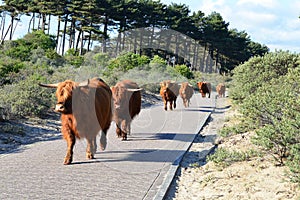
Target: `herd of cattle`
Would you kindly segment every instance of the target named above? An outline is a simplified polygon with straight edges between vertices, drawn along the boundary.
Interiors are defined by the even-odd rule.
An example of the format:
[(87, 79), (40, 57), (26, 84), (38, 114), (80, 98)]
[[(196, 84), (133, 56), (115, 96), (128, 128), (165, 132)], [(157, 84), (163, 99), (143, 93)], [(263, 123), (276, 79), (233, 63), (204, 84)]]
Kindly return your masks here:
[[(93, 159), (97, 149), (96, 137), (100, 132), (100, 146), (101, 150), (105, 150), (107, 142), (106, 135), (112, 120), (116, 123), (116, 132), (117, 136), (122, 138), (122, 140), (127, 140), (127, 135), (130, 134), (130, 125), (134, 117), (139, 114), (141, 107), (141, 89), (135, 82), (128, 80), (120, 81), (115, 86), (109, 87), (101, 78), (94, 78), (80, 83), (69, 80), (54, 84), (38, 84), (43, 87), (56, 88), (56, 92), (57, 102), (55, 107), (55, 111), (61, 113), (61, 121), (62, 125), (61, 130), (63, 137), (67, 142), (67, 150), (64, 162), (65, 166), (73, 162), (73, 150), (76, 139), (85, 138), (87, 142), (86, 155), (87, 159)], [(167, 110), (167, 105), (169, 102), (169, 109), (172, 110), (176, 108), (176, 99), (180, 95), (186, 108), (190, 105), (190, 100), (194, 93), (193, 87), (187, 82), (179, 84), (173, 81), (168, 80), (160, 83), (160, 94), (164, 103), (164, 109)], [(198, 82), (197, 84), (202, 97), (206, 97), (210, 98), (211, 94), (211, 84), (207, 82)], [(216, 88), (219, 97), (225, 97), (225, 85), (221, 82)]]

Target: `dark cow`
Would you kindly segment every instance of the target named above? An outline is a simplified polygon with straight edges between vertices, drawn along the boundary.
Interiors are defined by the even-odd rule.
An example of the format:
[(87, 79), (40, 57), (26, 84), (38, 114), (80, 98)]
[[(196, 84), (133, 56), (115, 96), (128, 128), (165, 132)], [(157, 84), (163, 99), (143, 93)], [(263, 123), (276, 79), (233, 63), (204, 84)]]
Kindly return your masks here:
[(210, 98), (211, 92), (211, 84), (208, 82), (198, 82), (197, 85), (199, 89), (199, 91), (204, 99), (205, 96), (206, 98), (206, 94), (208, 94), (208, 98)]
[(216, 88), (217, 94), (218, 92), (218, 97), (225, 97), (225, 89), (226, 91), (225, 84), (223, 83), (219, 83)]
[(97, 134), (101, 131), (100, 144), (102, 150), (104, 150), (106, 146), (106, 133), (110, 126), (112, 118), (112, 94), (108, 85), (102, 80), (98, 78), (92, 78), (94, 79), (79, 83), (69, 80), (55, 84), (39, 84), (40, 86), (52, 88), (57, 88), (56, 93), (57, 101), (55, 111), (61, 113), (61, 121), (62, 125), (61, 130), (63, 137), (67, 142), (67, 152), (63, 163), (66, 165), (71, 163), (73, 159), (73, 148), (77, 139), (86, 138), (87, 142), (86, 155), (88, 159), (93, 159), (97, 149), (96, 138)]
[(136, 115), (138, 115), (141, 109), (141, 90), (136, 83), (129, 80), (124, 80), (120, 82), (119, 82), (114, 86), (111, 88), (113, 96), (114, 104), (114, 114), (113, 119), (116, 123), (117, 129), (116, 127), (116, 132), (118, 137), (122, 137), (122, 140), (127, 140), (127, 134), (130, 134), (130, 126), (133, 119)]
[(168, 80), (164, 81), (163, 80), (160, 84), (160, 94), (164, 102), (164, 109), (167, 110), (167, 104), (169, 101), (169, 109), (171, 110), (176, 108), (176, 103), (177, 97), (179, 94), (179, 88), (178, 84), (172, 81)]
[(189, 106), (190, 100), (193, 95), (194, 91), (192, 85), (191, 85), (187, 82), (183, 82), (185, 83), (181, 83), (181, 86), (179, 90), (179, 93), (183, 101), (184, 106), (187, 107)]

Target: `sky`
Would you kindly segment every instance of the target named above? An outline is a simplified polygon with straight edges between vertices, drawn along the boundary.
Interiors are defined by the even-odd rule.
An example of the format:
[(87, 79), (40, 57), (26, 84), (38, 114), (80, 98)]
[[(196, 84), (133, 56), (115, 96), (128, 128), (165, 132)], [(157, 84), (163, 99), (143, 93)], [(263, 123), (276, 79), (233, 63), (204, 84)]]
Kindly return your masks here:
[(236, 29), (239, 31), (244, 31), (249, 35), (251, 40), (267, 46), (271, 51), (282, 50), (293, 52), (300, 53), (300, 0), (179, 0), (181, 1), (173, 0), (161, 0), (161, 2), (168, 5), (172, 2), (179, 4), (184, 4), (188, 6), (191, 11), (191, 13), (195, 11), (202, 11), (206, 16), (210, 14), (214, 11), (220, 13), (224, 20), (229, 23), (229, 29)]
[[(300, 0), (179, 0), (159, 0), (163, 3), (168, 5), (172, 2), (179, 4), (186, 4), (192, 12), (190, 13), (200, 11), (204, 12), (206, 16), (210, 14), (214, 11), (220, 13), (223, 18), (229, 25), (229, 29), (236, 29), (239, 31), (244, 31), (249, 35), (251, 40), (267, 46), (272, 51), (281, 50), (300, 53)], [(14, 39), (20, 38), (22, 36), (27, 32), (27, 23), (19, 22), (14, 34)]]

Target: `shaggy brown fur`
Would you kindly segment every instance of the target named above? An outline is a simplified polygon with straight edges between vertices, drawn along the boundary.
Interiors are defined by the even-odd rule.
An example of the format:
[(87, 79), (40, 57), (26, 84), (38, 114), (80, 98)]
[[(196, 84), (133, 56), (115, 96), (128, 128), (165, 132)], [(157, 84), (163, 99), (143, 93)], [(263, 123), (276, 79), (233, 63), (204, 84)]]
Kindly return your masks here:
[(134, 82), (129, 80), (124, 80), (120, 82), (119, 82), (114, 86), (111, 89), (113, 94), (114, 106), (115, 109), (113, 118), (116, 123), (117, 128), (116, 131), (118, 137), (122, 137), (122, 140), (127, 140), (127, 134), (130, 134), (131, 129), (130, 126), (133, 119), (136, 115), (138, 115), (141, 109), (141, 90), (138, 85)]
[(176, 108), (176, 103), (177, 97), (179, 93), (179, 88), (178, 84), (172, 81), (168, 80), (164, 81), (163, 80), (160, 84), (160, 94), (163, 100), (164, 104), (164, 109), (167, 110), (167, 104), (169, 101), (169, 109), (171, 110)]
[(194, 92), (193, 88), (188, 82), (184, 82), (183, 84), (182, 82), (180, 89), (179, 88), (179, 93), (183, 101), (184, 106), (187, 107), (189, 106), (191, 97), (192, 97)]
[(225, 97), (225, 89), (226, 91), (225, 84), (223, 83), (219, 83), (216, 88), (217, 94), (218, 92), (218, 97)]
[(205, 96), (206, 98), (206, 94), (208, 94), (208, 98), (210, 98), (211, 92), (211, 84), (207, 82), (198, 82), (197, 85), (199, 89), (199, 91), (204, 99)]
[(57, 88), (56, 92), (57, 102), (55, 109), (56, 111), (61, 113), (61, 118), (62, 126), (61, 130), (63, 137), (67, 142), (67, 152), (64, 160), (64, 164), (70, 164), (73, 159), (73, 148), (77, 139), (86, 138), (87, 144), (86, 155), (88, 159), (93, 159), (96, 152), (97, 145), (96, 144), (96, 136), (101, 131), (100, 145), (102, 150), (104, 150), (106, 146), (106, 133), (110, 126), (112, 118), (112, 94), (108, 85), (102, 80), (98, 78), (94, 78), (85, 83), (83, 87), (81, 83), (79, 83), (69, 80), (56, 84), (40, 84), (41, 86), (48, 87)]

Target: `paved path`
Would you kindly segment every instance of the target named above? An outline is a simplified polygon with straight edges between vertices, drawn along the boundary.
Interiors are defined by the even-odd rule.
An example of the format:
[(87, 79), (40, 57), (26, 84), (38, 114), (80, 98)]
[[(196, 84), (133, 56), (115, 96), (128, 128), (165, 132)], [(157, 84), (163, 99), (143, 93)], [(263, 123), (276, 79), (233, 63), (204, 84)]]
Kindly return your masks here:
[(215, 99), (202, 99), (199, 94), (195, 94), (192, 99), (190, 107), (186, 109), (182, 107), (181, 98), (177, 98), (178, 108), (173, 111), (164, 111), (162, 105), (143, 109), (132, 125), (132, 132), (127, 141), (120, 141), (115, 135), (115, 125), (113, 124), (108, 133), (108, 143), (107, 148), (104, 152), (98, 151), (94, 160), (86, 160), (85, 155), (85, 140), (78, 140), (75, 146), (73, 164), (68, 166), (62, 165), (67, 144), (62, 139), (35, 143), (18, 152), (0, 155), (0, 199), (101, 199), (110, 200), (161, 199), (167, 186), (166, 181), (174, 176), (170, 172), (188, 148), (196, 135), (203, 126), (215, 104)]

